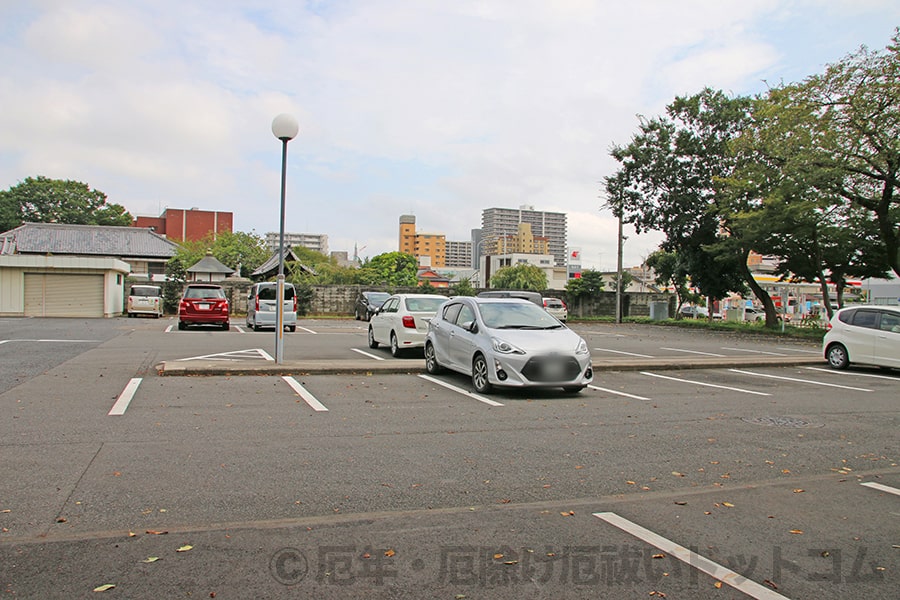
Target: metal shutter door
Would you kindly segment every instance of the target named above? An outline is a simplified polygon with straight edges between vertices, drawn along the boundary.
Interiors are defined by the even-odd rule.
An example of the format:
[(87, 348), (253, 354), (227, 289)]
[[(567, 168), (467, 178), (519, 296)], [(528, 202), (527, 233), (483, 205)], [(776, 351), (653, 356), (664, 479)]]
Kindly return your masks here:
[(25, 315), (39, 317), (102, 317), (104, 302), (104, 275), (83, 275), (41, 274), (25, 273)]

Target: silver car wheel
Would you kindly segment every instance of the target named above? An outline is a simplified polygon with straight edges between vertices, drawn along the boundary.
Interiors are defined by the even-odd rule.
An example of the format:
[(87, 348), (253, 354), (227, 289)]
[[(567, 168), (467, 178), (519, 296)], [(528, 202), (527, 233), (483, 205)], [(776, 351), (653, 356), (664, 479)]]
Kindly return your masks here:
[(396, 358), (400, 356), (401, 352), (398, 341), (397, 336), (391, 331), (390, 342), (390, 349), (392, 356)]
[(426, 345), (424, 350), (426, 371), (431, 374), (439, 374), (443, 369), (437, 361), (434, 348), (432, 344), (429, 341)]
[(473, 386), (478, 393), (488, 393), (492, 390), (492, 385), (489, 380), (488, 375), (488, 365), (483, 355), (479, 354), (473, 359), (472, 376), (472, 380)]
[(837, 343), (828, 348), (827, 354), (827, 358), (830, 366), (835, 369), (845, 369), (849, 364), (849, 360), (846, 348), (841, 344)]

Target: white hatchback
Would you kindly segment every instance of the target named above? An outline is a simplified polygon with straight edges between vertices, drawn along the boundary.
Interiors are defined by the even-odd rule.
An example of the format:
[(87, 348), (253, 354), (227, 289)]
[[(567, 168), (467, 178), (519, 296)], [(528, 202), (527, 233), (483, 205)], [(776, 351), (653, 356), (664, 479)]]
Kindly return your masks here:
[(389, 344), (393, 357), (399, 357), (405, 349), (423, 348), (428, 327), (428, 323), (448, 298), (440, 295), (416, 294), (397, 294), (388, 298), (371, 317), (368, 329), (368, 342), (370, 348), (376, 348), (381, 344)]
[(900, 368), (900, 306), (853, 306), (837, 311), (828, 325), (828, 330), (823, 340), (823, 353), (830, 366), (836, 369), (844, 369), (852, 363), (857, 363), (896, 368)]

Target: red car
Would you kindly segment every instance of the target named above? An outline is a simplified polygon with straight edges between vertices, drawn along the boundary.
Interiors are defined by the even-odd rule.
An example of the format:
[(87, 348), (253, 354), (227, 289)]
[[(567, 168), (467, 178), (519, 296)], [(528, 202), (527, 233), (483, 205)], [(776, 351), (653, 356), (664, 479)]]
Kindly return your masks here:
[(183, 331), (190, 325), (200, 325), (205, 324), (218, 325), (224, 330), (228, 330), (230, 325), (229, 320), (229, 304), (222, 286), (211, 284), (189, 284), (185, 290), (179, 306), (179, 319), (178, 328)]

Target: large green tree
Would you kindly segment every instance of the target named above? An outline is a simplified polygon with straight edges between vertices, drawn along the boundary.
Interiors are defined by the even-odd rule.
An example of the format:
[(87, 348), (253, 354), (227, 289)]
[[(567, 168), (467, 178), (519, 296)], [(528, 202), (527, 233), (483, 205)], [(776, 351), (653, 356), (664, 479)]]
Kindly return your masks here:
[(364, 261), (360, 268), (359, 279), (360, 284), (367, 285), (392, 286), (401, 286), (412, 287), (417, 285), (418, 262), (414, 256), (400, 252), (388, 252), (373, 257)]
[[(863, 48), (798, 84), (781, 86), (770, 90), (755, 112), (754, 147), (762, 158), (780, 171), (780, 177), (810, 188), (827, 203), (819, 208), (833, 214), (852, 215), (856, 212), (838, 205), (842, 202), (867, 212), (885, 251), (870, 254), (867, 267), (878, 267), (873, 263), (883, 259), (896, 274), (900, 275), (900, 195), (897, 190), (900, 179), (900, 28), (885, 51), (875, 52)], [(865, 224), (866, 218), (855, 222)]]
[(6, 231), (27, 222), (130, 226), (134, 218), (120, 205), (107, 202), (106, 194), (78, 181), (50, 179), (42, 176), (28, 178), (5, 191), (0, 191), (0, 231)]
[(500, 269), (491, 277), (490, 284), (492, 288), (499, 289), (531, 291), (539, 292), (547, 289), (547, 277), (544, 271), (538, 266), (529, 264), (519, 264), (519, 265), (504, 267)]
[(751, 99), (742, 97), (730, 98), (720, 91), (706, 89), (694, 96), (677, 98), (666, 108), (666, 116), (641, 121), (638, 132), (626, 146), (614, 146), (610, 154), (621, 164), (619, 171), (603, 180), (609, 205), (639, 232), (657, 230), (667, 235), (661, 247), (668, 252), (677, 252), (694, 285), (707, 297), (718, 300), (733, 291), (743, 292), (748, 285), (771, 311), (771, 325), (776, 323), (774, 305), (766, 292), (754, 280), (745, 262), (751, 249), (750, 240), (741, 239), (739, 231), (731, 230), (719, 207), (720, 197), (718, 180), (732, 175), (736, 162), (728, 147), (749, 120)]
[(604, 283), (602, 274), (598, 271), (591, 269), (584, 269), (581, 274), (581, 277), (568, 280), (566, 287), (567, 297), (571, 303), (573, 299), (578, 299), (578, 313), (579, 317), (584, 317), (583, 304), (585, 299), (597, 296), (604, 288)]

